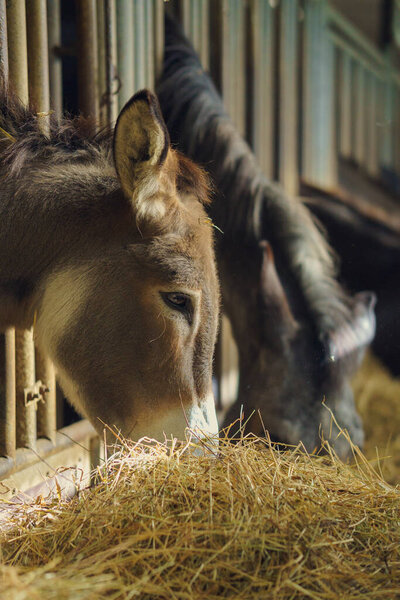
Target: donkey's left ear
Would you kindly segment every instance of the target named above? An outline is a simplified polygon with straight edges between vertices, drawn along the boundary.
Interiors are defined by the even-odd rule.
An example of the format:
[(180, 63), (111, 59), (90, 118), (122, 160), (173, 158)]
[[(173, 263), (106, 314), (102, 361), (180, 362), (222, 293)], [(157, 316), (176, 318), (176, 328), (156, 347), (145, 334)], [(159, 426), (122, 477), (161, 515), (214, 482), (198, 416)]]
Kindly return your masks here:
[(113, 151), (115, 165), (122, 188), (126, 196), (131, 200), (138, 184), (142, 179), (155, 178), (166, 159), (170, 145), (169, 135), (156, 96), (147, 90), (142, 90), (134, 95), (123, 108), (119, 116), (114, 130)]

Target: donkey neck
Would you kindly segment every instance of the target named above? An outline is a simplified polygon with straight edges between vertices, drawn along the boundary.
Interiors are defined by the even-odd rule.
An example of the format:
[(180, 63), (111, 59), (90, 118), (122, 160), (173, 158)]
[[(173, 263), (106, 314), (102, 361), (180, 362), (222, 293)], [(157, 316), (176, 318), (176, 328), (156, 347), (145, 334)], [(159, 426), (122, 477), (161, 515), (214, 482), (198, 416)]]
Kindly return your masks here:
[(76, 161), (60, 165), (43, 164), (26, 166), (16, 175), (8, 175), (0, 182), (0, 328), (9, 325), (28, 326), (32, 316), (32, 300), (35, 290), (48, 275), (55, 271), (103, 254), (116, 243), (124, 243), (132, 224), (127, 214), (128, 210), (113, 169), (109, 164), (81, 164)]

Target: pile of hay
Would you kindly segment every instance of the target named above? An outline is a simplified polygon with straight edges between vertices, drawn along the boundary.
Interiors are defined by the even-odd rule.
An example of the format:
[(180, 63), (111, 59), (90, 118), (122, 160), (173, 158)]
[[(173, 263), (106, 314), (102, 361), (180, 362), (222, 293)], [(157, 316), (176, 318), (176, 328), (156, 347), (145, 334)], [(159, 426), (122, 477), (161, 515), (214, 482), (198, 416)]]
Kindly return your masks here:
[(374, 461), (376, 466), (387, 481), (393, 484), (400, 484), (400, 379), (392, 377), (390, 373), (376, 357), (368, 353), (353, 382), (353, 386), (358, 410), (362, 418), (365, 434), (365, 440), (364, 451), (369, 460)]
[(300, 448), (280, 452), (265, 441), (249, 436), (235, 446), (223, 442), (218, 455), (194, 456), (177, 448), (170, 451), (163, 446), (137, 445), (125, 448), (98, 471), (98, 485), (82, 492), (71, 501), (38, 501), (28, 510), (23, 507), (15, 514), (13, 530), (3, 535), (1, 546), (0, 584), (2, 600), (94, 600), (147, 599), (212, 600), (217, 598), (294, 600), (298, 598), (362, 600), (399, 597), (400, 589), (400, 490), (385, 483), (355, 450), (356, 466), (343, 465), (335, 456), (309, 456)]

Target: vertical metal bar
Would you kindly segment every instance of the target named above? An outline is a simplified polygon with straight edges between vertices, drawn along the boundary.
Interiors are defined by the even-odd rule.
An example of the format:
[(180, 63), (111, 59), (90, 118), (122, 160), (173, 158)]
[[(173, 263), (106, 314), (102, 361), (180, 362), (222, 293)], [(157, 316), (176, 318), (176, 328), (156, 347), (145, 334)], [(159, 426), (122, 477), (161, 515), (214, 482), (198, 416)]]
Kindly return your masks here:
[[(0, 455), (14, 457), (16, 448), (15, 417), (15, 330), (11, 328), (6, 330), (5, 334), (0, 334), (0, 403)], [(0, 0), (0, 72), (6, 83), (8, 79), (8, 54), (7, 33), (6, 4), (5, 0)]]
[(57, 53), (57, 49), (61, 47), (61, 0), (47, 0), (47, 19), (48, 41), (49, 63), (50, 97), (50, 104), (51, 108), (59, 118), (62, 114), (63, 106), (62, 81), (62, 62), (60, 57)]
[(6, 4), (7, 8), (7, 28), (8, 46), (9, 68), (9, 78), (15, 92), (22, 102), (28, 104), (28, 80), (27, 57), (26, 23), (25, 4), (25, 0), (7, 0)]
[(298, 90), (297, 81), (298, 59), (297, 51), (298, 33), (298, 5), (297, 0), (282, 0), (281, 5), (280, 38), (280, 132), (279, 159), (279, 179), (289, 194), (296, 194), (298, 189)]
[(117, 14), (117, 42), (118, 64), (118, 73), (121, 83), (121, 87), (119, 95), (119, 109), (122, 109), (123, 105), (127, 102), (134, 92), (134, 64), (133, 60), (134, 56), (133, 21), (133, 3), (125, 0), (117, 0), (116, 6)]
[(0, 0), (0, 71), (6, 82), (8, 79), (8, 50), (7, 29), (6, 6), (6, 0)]
[(97, 90), (98, 68), (97, 33), (97, 23), (96, 0), (77, 0), (77, 21), (78, 43), (78, 75), (79, 97), (80, 110), (85, 115), (99, 119), (99, 104)]
[(236, 0), (236, 4), (234, 14), (234, 34), (232, 37), (231, 71), (234, 76), (234, 87), (233, 92), (235, 100), (235, 105), (236, 121), (239, 131), (244, 138), (246, 134), (246, 94), (245, 63), (246, 50), (245, 43), (245, 28), (244, 3), (240, 0)]
[(155, 5), (154, 8), (155, 13), (154, 14), (154, 72), (156, 81), (160, 75), (162, 70), (164, 50), (164, 0), (154, 0)]
[[(31, 331), (17, 331), (15, 335), (16, 361), (16, 440), (17, 446), (25, 446), (36, 447), (36, 413), (34, 405), (25, 406), (24, 390), (35, 383), (35, 363), (33, 339)], [(21, 0), (7, 0), (7, 25), (9, 60), (9, 77), (14, 90), (17, 95), (23, 103), (28, 104), (28, 73), (27, 50), (26, 21), (25, 2)], [(11, 354), (12, 339), (10, 334), (9, 339), (10, 345), (9, 349)], [(10, 397), (12, 392), (12, 382), (8, 382), (10, 389)]]
[(305, 6), (304, 32), (303, 75), (303, 89), (302, 166), (303, 177), (319, 185), (329, 187), (335, 186), (337, 178), (337, 160), (334, 94), (335, 56), (333, 43), (328, 35), (328, 13), (326, 0), (313, 1), (307, 0)]
[(105, 9), (104, 0), (96, 0), (97, 18), (97, 28), (98, 38), (97, 42), (98, 52), (98, 71), (97, 96), (99, 99), (99, 118), (101, 126), (103, 127), (107, 125), (107, 114), (106, 91), (107, 84), (106, 83), (106, 56), (105, 33)]
[(364, 166), (365, 162), (365, 151), (366, 141), (365, 137), (366, 117), (366, 87), (365, 85), (366, 75), (364, 67), (359, 63), (357, 63), (355, 73), (355, 92), (356, 96), (355, 113), (355, 139), (354, 158), (359, 165)]
[(44, 437), (50, 440), (54, 443), (55, 441), (57, 425), (56, 404), (56, 382), (54, 366), (48, 357), (41, 352), (37, 347), (36, 349), (35, 360), (36, 374), (36, 378), (41, 381), (46, 386), (48, 390), (44, 395), (45, 403), (38, 403), (37, 426), (37, 430), (38, 437)]
[(144, 54), (145, 58), (145, 86), (150, 89), (154, 89), (154, 85), (155, 81), (154, 76), (154, 40), (153, 36), (154, 30), (154, 14), (153, 10), (154, 6), (152, 1), (149, 2), (145, 2), (144, 8), (145, 28), (145, 50)]
[(5, 331), (5, 380), (6, 384), (5, 389), (5, 404), (6, 408), (5, 413), (5, 452), (7, 456), (14, 457), (16, 448), (16, 376), (15, 353), (15, 330), (10, 328)]
[(366, 122), (367, 130), (367, 151), (366, 164), (368, 172), (372, 177), (377, 177), (379, 173), (378, 162), (378, 135), (377, 128), (378, 116), (377, 93), (378, 83), (374, 73), (369, 73), (367, 83), (368, 105), (367, 124)]
[(25, 399), (25, 390), (32, 387), (35, 383), (35, 357), (32, 330), (26, 330), (22, 331), (16, 330), (16, 405), (17, 417), (16, 426), (17, 446), (35, 448), (37, 436), (36, 417), (36, 407), (35, 403), (26, 404)]
[(50, 94), (48, 64), (48, 46), (47, 23), (46, 0), (26, 0), (26, 12), (28, 19), (27, 35), (28, 43), (29, 88), (29, 93), (30, 101), (42, 117), (41, 123), (44, 124), (50, 109), (50, 103), (49, 98)]
[(117, 58), (116, 35), (116, 9), (114, 0), (105, 0), (105, 39), (106, 61), (106, 93), (107, 115), (107, 120), (109, 124), (115, 121), (117, 117), (118, 107), (118, 100), (116, 95), (114, 92), (114, 82), (116, 82), (116, 62)]
[(209, 31), (210, 9), (209, 0), (202, 0), (201, 17), (200, 15), (201, 23), (200, 52), (200, 56), (202, 64), (205, 69), (209, 69), (210, 57), (210, 48)]
[(145, 23), (144, 0), (134, 0), (134, 37), (135, 43), (134, 47), (135, 81), (135, 92), (145, 87), (146, 83), (145, 64), (146, 64), (145, 53)]
[(351, 146), (352, 142), (351, 129), (352, 99), (351, 90), (352, 84), (352, 80), (351, 76), (352, 70), (351, 58), (347, 52), (343, 50), (340, 55), (339, 70), (339, 83), (338, 87), (339, 99), (339, 108), (340, 112), (339, 117), (339, 148), (341, 156), (345, 158), (351, 158)]
[(250, 54), (249, 69), (249, 95), (251, 106), (249, 111), (249, 140), (264, 172), (268, 177), (273, 178), (274, 174), (274, 107), (275, 103), (274, 50), (274, 29), (276, 9), (262, 0), (252, 0), (250, 4), (249, 35), (250, 42), (249, 47)]
[(392, 136), (393, 142), (393, 170), (400, 176), (400, 109), (399, 111), (400, 103), (400, 92), (398, 87), (393, 80), (392, 87), (393, 99), (392, 101), (394, 109), (393, 112)]
[(209, 17), (210, 11), (209, 4), (209, 0), (180, 0), (180, 9), (181, 21), (185, 34), (191, 41), (200, 58), (202, 65), (207, 70), (209, 66)]
[(15, 333), (14, 329), (8, 328), (5, 333), (0, 335), (0, 371), (1, 375), (0, 380), (0, 456), (5, 456), (14, 457), (16, 448), (16, 403), (15, 380)]
[[(46, 0), (26, 0), (27, 20), (28, 24), (27, 31), (28, 35), (29, 91), (31, 102), (37, 109), (41, 127), (44, 133), (48, 132), (49, 126), (50, 95), (48, 41), (47, 30), (47, 13)], [(44, 404), (38, 404), (37, 424), (38, 434), (54, 441), (56, 430), (56, 385), (54, 368), (50, 360), (37, 348), (36, 355), (32, 361), (36, 371), (36, 376), (49, 390), (46, 395)]]

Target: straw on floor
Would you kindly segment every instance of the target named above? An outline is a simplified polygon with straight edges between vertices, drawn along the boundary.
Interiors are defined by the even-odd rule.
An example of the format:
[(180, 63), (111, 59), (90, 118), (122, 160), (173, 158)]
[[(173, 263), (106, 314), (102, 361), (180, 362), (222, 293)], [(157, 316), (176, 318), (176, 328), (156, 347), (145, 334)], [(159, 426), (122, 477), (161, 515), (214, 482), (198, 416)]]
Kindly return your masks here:
[(329, 449), (327, 456), (310, 456), (300, 447), (281, 452), (266, 441), (249, 436), (235, 445), (223, 441), (217, 455), (195, 456), (178, 447), (171, 450), (162, 445), (128, 444), (98, 471), (98, 485), (81, 493), (71, 501), (38, 499), (34, 507), (20, 507), (13, 517), (14, 528), (3, 536), (1, 543), (0, 585), (2, 599), (9, 600), (169, 599), (189, 600), (226, 598), (245, 599), (253, 598), (351, 600), (393, 598), (400, 596), (400, 489), (391, 487), (373, 470), (355, 447), (353, 467), (341, 463)]
[[(381, 471), (386, 481), (393, 484), (400, 484), (400, 378), (393, 377), (385, 366), (372, 354), (368, 352), (361, 368), (357, 373), (353, 382), (353, 386), (358, 411), (362, 417), (365, 435), (364, 453)], [(376, 457), (379, 456), (379, 465)]]

